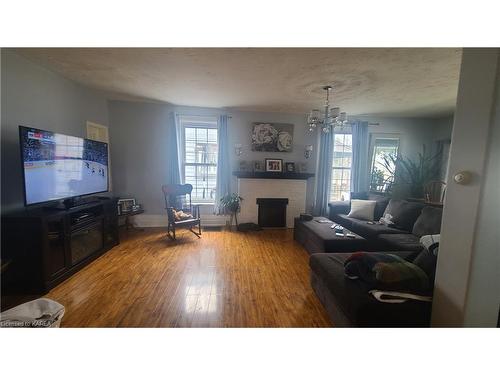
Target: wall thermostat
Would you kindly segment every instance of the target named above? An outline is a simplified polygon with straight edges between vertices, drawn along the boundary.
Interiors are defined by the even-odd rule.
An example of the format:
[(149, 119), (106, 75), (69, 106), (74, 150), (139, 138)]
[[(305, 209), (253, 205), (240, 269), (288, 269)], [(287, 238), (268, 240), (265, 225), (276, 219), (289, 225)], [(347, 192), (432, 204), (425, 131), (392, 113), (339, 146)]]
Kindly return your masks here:
[(471, 179), (471, 175), (470, 173), (466, 171), (461, 171), (463, 172), (459, 172), (454, 175), (454, 181), (458, 184), (464, 185), (469, 183)]

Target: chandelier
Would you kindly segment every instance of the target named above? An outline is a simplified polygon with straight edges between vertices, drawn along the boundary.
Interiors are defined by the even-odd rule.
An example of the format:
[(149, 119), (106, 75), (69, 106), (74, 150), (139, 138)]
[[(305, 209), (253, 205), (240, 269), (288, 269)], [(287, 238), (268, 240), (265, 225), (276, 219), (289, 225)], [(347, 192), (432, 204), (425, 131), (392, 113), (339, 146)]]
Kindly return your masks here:
[(317, 109), (313, 109), (308, 116), (309, 131), (314, 131), (316, 127), (321, 126), (322, 132), (327, 133), (335, 127), (338, 126), (342, 128), (347, 124), (347, 117), (346, 112), (340, 112), (340, 109), (337, 107), (330, 108), (329, 97), (330, 91), (332, 90), (332, 86), (327, 85), (322, 88), (326, 91), (326, 98), (324, 106), (324, 113)]

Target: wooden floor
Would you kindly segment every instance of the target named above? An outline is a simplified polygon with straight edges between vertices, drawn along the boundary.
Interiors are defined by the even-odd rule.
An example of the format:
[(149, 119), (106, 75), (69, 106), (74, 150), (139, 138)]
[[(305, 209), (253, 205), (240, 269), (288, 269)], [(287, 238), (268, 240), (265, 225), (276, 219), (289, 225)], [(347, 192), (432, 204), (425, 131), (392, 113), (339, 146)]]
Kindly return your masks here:
[(201, 239), (188, 232), (181, 234), (177, 243), (166, 239), (164, 231), (148, 230), (122, 235), (121, 244), (104, 255), (52, 290), (47, 296), (63, 304), (67, 310), (61, 326), (68, 327), (330, 327), (331, 323), (309, 284), (308, 253), (292, 239), (292, 230), (268, 230), (250, 233), (205, 231)]

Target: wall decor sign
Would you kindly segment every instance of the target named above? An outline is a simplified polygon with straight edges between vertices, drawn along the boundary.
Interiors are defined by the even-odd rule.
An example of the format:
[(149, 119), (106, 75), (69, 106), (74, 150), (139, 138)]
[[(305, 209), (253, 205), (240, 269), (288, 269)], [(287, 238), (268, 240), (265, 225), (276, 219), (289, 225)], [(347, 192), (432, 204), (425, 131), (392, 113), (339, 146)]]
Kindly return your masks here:
[(252, 123), (252, 151), (281, 152), (291, 152), (293, 144), (293, 134), (294, 124), (264, 123)]
[(283, 172), (283, 160), (281, 159), (265, 159), (265, 166), (266, 172)]

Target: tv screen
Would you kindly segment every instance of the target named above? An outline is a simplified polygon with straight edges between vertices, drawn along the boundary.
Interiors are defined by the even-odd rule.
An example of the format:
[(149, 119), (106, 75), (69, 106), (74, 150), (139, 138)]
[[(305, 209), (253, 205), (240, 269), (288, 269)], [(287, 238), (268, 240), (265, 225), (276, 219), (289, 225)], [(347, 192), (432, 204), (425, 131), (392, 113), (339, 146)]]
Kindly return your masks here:
[(107, 143), (100, 142), (38, 129), (24, 127), (20, 126), (20, 139), (21, 151), (24, 173), (25, 203), (28, 205), (78, 196), (108, 191), (108, 147)]

